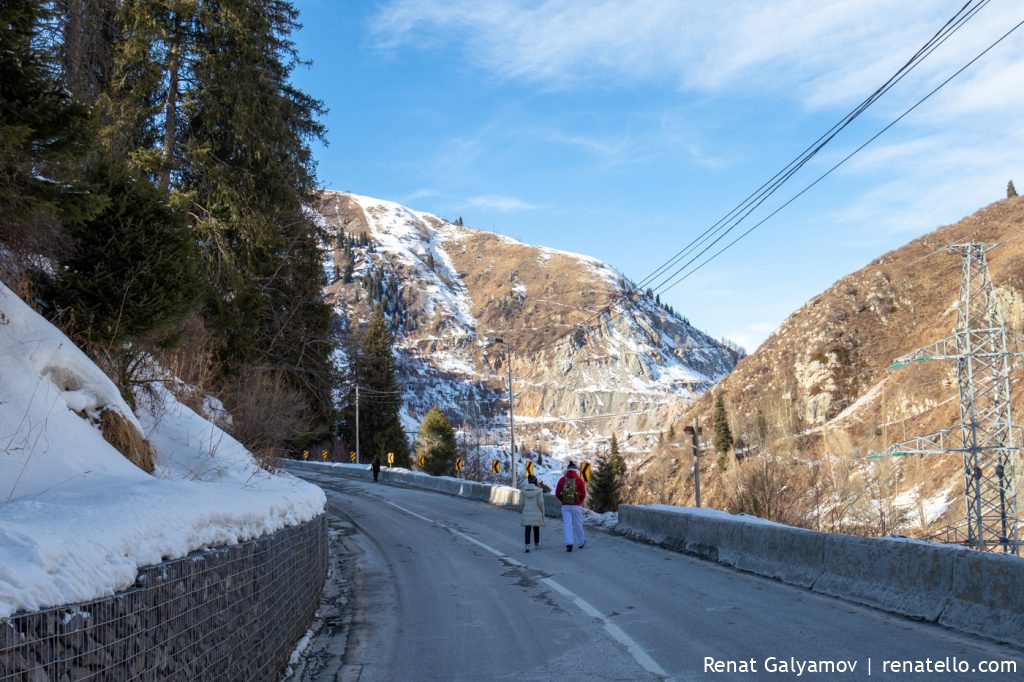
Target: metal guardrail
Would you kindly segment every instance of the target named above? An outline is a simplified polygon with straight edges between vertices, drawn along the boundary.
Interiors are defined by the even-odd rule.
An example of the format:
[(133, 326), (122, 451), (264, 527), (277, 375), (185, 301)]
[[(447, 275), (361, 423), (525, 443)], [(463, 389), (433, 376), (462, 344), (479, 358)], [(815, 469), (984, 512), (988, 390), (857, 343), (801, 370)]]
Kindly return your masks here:
[(0, 682), (171, 680), (277, 680), (295, 644), (309, 626), (318, 605), (330, 561), (325, 514), (304, 524), (285, 528), (270, 535), (233, 545), (197, 552), (183, 558), (141, 569), (134, 587), (109, 597), (0, 619)]

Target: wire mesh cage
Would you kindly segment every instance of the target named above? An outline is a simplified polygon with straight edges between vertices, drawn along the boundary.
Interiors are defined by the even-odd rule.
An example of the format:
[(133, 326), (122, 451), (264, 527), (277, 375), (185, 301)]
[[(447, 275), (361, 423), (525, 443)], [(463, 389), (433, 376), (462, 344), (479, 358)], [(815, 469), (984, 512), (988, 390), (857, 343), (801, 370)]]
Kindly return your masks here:
[(248, 542), (193, 553), (186, 557), (141, 569), (133, 587), (110, 597), (0, 619), (0, 681), (157, 680), (277, 680), (295, 644), (309, 626), (317, 607), (328, 569), (329, 549), (325, 515)]

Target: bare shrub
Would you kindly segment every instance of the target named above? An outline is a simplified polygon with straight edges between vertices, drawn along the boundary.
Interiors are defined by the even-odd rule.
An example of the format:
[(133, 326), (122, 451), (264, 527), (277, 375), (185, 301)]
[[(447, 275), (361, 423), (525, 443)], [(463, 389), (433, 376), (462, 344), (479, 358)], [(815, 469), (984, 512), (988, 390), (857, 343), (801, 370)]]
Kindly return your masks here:
[(804, 517), (797, 488), (794, 484), (792, 470), (780, 456), (770, 453), (765, 453), (757, 456), (745, 458), (734, 466), (729, 475), (731, 485), (727, 492), (726, 509), (733, 513), (743, 513), (790, 525), (803, 525)]
[(121, 414), (115, 410), (105, 409), (101, 415), (100, 428), (103, 438), (126, 457), (131, 462), (148, 473), (152, 473), (155, 465), (154, 455), (151, 446), (144, 438), (142, 433)]
[(272, 369), (248, 366), (243, 368), (237, 377), (228, 383), (222, 397), (226, 407), (232, 416), (231, 434), (246, 446), (256, 457), (262, 467), (272, 471), (276, 459), (287, 455), (289, 443), (313, 434), (313, 424), (301, 392), (288, 385), (282, 373)]
[(865, 488), (864, 483), (857, 475), (858, 459), (850, 454), (837, 454), (829, 452), (811, 460), (808, 465), (803, 485), (807, 492), (808, 500), (807, 526), (816, 530), (838, 533), (855, 533), (861, 531), (861, 524), (854, 521), (856, 510), (864, 505)]
[(182, 380), (184, 385), (167, 386), (174, 392), (177, 399), (198, 413), (203, 415), (203, 402), (206, 395), (211, 393), (214, 375), (213, 356), (213, 345), (208, 333), (200, 317), (196, 314), (182, 322), (169, 339), (152, 349), (153, 358), (172, 376)]

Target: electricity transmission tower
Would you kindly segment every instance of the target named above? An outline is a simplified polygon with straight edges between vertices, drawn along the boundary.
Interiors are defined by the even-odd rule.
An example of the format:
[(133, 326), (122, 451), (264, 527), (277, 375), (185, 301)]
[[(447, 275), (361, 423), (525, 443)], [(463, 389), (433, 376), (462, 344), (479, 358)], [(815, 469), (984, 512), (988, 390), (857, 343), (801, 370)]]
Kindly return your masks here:
[(959, 297), (957, 329), (952, 335), (896, 359), (892, 367), (899, 368), (913, 362), (950, 359), (956, 363), (960, 409), (960, 425), (891, 445), (886, 451), (869, 457), (962, 453), (968, 537), (967, 544), (978, 550), (1020, 554), (1017, 488), (1021, 460), (1021, 427), (1011, 422), (1010, 359), (1024, 354), (1007, 350), (1007, 334), (999, 309), (985, 254), (997, 245), (985, 243), (950, 244), (949, 250), (960, 253), (963, 259), (962, 279)]

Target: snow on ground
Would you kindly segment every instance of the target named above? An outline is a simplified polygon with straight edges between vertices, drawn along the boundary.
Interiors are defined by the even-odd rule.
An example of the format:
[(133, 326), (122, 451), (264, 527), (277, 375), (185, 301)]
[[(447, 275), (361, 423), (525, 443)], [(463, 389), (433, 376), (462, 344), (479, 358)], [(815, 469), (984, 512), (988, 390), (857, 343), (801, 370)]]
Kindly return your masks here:
[[(78, 348), (4, 286), (0, 284), (0, 446), (0, 615), (98, 598), (132, 586), (139, 567), (182, 556), (199, 549), (242, 541), (311, 519), (323, 511), (326, 499), (319, 488), (286, 474), (271, 474), (260, 469), (241, 444), (176, 400), (161, 384), (138, 396), (139, 410), (135, 416), (108, 377)], [(133, 465), (103, 439), (95, 424), (104, 410), (116, 410), (145, 433), (155, 451), (156, 469), (152, 476)]]
[(677, 513), (684, 513), (688, 515), (694, 515), (723, 520), (731, 520), (778, 526), (782, 524), (758, 517), (741, 513), (735, 514), (715, 509), (704, 507), (679, 506), (659, 504), (639, 505), (645, 509), (647, 509)]

